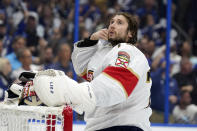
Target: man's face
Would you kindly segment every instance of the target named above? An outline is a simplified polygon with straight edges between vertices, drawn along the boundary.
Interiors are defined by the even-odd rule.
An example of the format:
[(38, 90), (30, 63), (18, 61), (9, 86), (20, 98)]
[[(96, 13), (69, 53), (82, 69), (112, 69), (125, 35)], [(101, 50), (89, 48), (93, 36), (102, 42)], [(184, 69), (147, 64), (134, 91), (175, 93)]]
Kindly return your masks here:
[(115, 45), (122, 42), (128, 42), (129, 38), (130, 36), (131, 38), (131, 34), (129, 30), (128, 32), (128, 23), (125, 17), (121, 15), (117, 15), (113, 17), (110, 21), (110, 23), (108, 29), (108, 39), (110, 43), (111, 41), (112, 45)]
[(15, 44), (15, 47), (13, 47), (17, 50), (21, 48), (24, 48), (26, 43), (25, 39), (21, 38), (17, 40)]
[(4, 26), (0, 26), (0, 37), (1, 39), (4, 38), (4, 37), (6, 33), (6, 27)]
[(52, 48), (47, 48), (45, 51), (44, 58), (45, 56), (45, 61), (48, 62), (52, 62), (53, 56), (53, 52)]
[(185, 105), (189, 105), (191, 102), (191, 97), (189, 93), (187, 92), (182, 96), (182, 100)]
[(1, 55), (1, 54), (3, 50), (3, 42), (4, 41), (0, 40), (0, 57)]
[(30, 16), (29, 16), (27, 20), (27, 26), (28, 30), (34, 30), (36, 27), (36, 23), (37, 25), (36, 20), (34, 17)]
[(30, 51), (29, 50), (25, 50), (23, 54), (23, 56), (20, 60), (22, 64), (26, 66), (30, 66), (32, 63), (32, 55)]
[(68, 44), (64, 44), (61, 46), (61, 50), (59, 51), (60, 55), (59, 53), (60, 56), (59, 56), (61, 60), (62, 60), (66, 61), (64, 60), (69, 61), (70, 60), (71, 54), (71, 50)]

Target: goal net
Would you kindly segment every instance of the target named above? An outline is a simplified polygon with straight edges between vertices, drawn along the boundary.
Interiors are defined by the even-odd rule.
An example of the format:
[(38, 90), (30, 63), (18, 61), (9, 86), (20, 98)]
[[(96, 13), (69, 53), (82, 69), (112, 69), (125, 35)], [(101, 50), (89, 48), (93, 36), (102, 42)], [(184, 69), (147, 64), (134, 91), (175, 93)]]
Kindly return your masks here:
[(10, 105), (0, 104), (0, 131), (72, 131), (72, 109), (69, 107), (54, 107), (34, 106), (24, 106)]

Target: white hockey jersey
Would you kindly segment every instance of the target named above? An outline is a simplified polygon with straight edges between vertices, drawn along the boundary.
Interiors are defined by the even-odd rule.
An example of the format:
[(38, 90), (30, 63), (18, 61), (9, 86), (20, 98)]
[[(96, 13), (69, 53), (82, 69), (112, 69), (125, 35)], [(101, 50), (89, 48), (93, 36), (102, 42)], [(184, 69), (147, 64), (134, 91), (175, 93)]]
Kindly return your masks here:
[(96, 101), (97, 105), (94, 111), (90, 114), (85, 113), (85, 121), (87, 122), (86, 129), (88, 131), (93, 131), (110, 127), (115, 126), (127, 126), (127, 125), (139, 127), (145, 131), (151, 131), (149, 118), (152, 112), (151, 108), (149, 107), (150, 103), (150, 90), (152, 82), (150, 78), (149, 72), (150, 68), (148, 64), (147, 60), (142, 52), (134, 46), (126, 43), (122, 43), (114, 47), (113, 47), (105, 41), (99, 40), (97, 44), (93, 46), (87, 47), (77, 47), (77, 43), (75, 43), (74, 48), (72, 55), (72, 60), (76, 73), (84, 78), (88, 81), (90, 81), (90, 84), (96, 97)]

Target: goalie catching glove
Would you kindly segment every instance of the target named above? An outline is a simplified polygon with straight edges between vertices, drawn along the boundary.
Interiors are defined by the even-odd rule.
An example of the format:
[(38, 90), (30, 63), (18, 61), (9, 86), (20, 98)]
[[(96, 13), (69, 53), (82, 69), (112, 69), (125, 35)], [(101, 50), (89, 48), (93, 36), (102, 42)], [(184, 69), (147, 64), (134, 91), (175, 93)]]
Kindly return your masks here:
[(24, 72), (20, 74), (19, 79), (14, 82), (8, 89), (5, 93), (6, 94), (5, 96), (4, 103), (7, 104), (25, 105), (36, 106), (42, 106), (44, 105), (40, 100), (38, 96), (36, 94), (33, 88), (33, 81), (32, 81), (35, 76), (35, 73), (31, 72)]
[(49, 106), (59, 106), (67, 104), (71, 106), (77, 112), (81, 114), (84, 112), (82, 111), (88, 112), (92, 112), (96, 105), (95, 95), (94, 94), (88, 82), (85, 82), (80, 84), (66, 76), (63, 71), (48, 69), (50, 70), (40, 71), (38, 72), (33, 80), (34, 85), (33, 86), (37, 95), (43, 103)]

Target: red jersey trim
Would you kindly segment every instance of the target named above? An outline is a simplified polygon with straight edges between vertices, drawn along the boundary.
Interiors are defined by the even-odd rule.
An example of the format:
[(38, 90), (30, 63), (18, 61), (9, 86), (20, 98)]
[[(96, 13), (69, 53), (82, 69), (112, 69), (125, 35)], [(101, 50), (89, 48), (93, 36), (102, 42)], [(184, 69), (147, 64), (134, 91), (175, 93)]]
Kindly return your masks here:
[(123, 88), (125, 92), (127, 97), (130, 96), (130, 95), (134, 89), (137, 84), (137, 83), (139, 79), (138, 75), (135, 74), (137, 73), (133, 73), (133, 70), (129, 69), (121, 68), (123, 67), (119, 67), (107, 66), (109, 67), (105, 68), (103, 72), (104, 74), (105, 75), (112, 79), (116, 80)]
[(87, 80), (87, 69), (85, 69), (84, 72), (79, 75), (81, 77), (86, 80)]
[(83, 79), (87, 80), (87, 74), (83, 74), (85, 75), (81, 76)]

